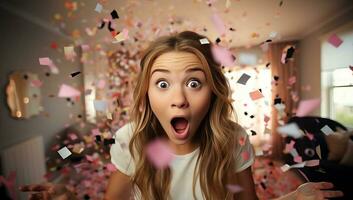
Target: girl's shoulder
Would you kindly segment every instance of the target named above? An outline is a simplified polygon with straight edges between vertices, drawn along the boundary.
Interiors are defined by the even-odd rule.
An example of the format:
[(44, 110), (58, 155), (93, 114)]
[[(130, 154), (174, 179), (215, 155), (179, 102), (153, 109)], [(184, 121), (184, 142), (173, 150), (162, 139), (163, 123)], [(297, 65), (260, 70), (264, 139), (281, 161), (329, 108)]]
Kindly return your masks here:
[(126, 142), (130, 141), (131, 137), (132, 137), (133, 131), (134, 126), (132, 122), (129, 122), (127, 123), (116, 131), (114, 135), (115, 139), (122, 142)]

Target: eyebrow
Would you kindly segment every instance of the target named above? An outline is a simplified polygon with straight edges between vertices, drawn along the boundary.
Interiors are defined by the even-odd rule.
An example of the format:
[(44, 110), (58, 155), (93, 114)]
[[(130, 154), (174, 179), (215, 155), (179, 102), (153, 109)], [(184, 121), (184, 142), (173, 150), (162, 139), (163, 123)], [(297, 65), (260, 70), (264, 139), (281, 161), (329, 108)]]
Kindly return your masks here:
[[(191, 72), (200, 71), (204, 73), (204, 70), (199, 67), (192, 67), (190, 68), (189, 68), (185, 71), (187, 72)], [(152, 76), (154, 72), (158, 72), (171, 73), (169, 70), (165, 69), (163, 69), (160, 68), (158, 69), (153, 70), (152, 74), (151, 72), (151, 76)]]

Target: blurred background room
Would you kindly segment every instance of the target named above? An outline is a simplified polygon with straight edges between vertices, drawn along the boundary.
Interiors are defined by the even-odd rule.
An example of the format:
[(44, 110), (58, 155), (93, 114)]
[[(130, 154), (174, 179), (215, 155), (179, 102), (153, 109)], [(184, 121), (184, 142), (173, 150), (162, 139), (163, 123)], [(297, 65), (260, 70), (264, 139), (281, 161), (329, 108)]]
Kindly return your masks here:
[(1, 199), (26, 199), (26, 195), (17, 190), (19, 185), (45, 182), (64, 183), (73, 188), (80, 199), (102, 199), (110, 174), (116, 170), (110, 162), (109, 148), (114, 141), (114, 133), (129, 121), (129, 113), (135, 81), (140, 69), (139, 64), (143, 50), (149, 42), (160, 36), (187, 30), (195, 31), (208, 37), (215, 43), (225, 48), (236, 58), (233, 66), (221, 67), (232, 88), (236, 121), (247, 131), (256, 153), (256, 162), (252, 165), (257, 194), (261, 200), (274, 198), (295, 190), (297, 186), (306, 181), (332, 181), (339, 189), (353, 192), (348, 180), (353, 180), (353, 0), (114, 0), (2, 0), (0, 4), (0, 171)]

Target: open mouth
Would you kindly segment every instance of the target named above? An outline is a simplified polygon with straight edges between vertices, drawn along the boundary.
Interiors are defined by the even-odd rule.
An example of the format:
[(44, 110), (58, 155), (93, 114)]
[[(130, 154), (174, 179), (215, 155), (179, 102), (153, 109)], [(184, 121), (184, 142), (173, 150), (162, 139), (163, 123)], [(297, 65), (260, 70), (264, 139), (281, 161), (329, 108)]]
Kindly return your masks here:
[(189, 132), (189, 121), (186, 119), (182, 117), (174, 117), (170, 122), (173, 128), (173, 131), (175, 135), (178, 139), (184, 139), (188, 136)]
[(171, 124), (174, 129), (175, 132), (179, 134), (181, 134), (185, 132), (188, 128), (189, 123), (188, 120), (182, 117), (176, 117), (171, 120)]

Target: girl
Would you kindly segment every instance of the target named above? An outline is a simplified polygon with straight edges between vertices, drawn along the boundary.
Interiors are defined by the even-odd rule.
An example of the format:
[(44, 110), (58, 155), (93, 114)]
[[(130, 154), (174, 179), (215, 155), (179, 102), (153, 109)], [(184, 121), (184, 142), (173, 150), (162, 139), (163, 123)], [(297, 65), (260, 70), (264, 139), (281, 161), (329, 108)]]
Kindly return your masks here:
[[(175, 35), (162, 37), (153, 42), (146, 51), (141, 61), (141, 70), (133, 96), (134, 100), (130, 116), (132, 122), (119, 129), (115, 138), (116, 142), (111, 146), (111, 160), (118, 170), (111, 175), (106, 193), (106, 200), (129, 199), (132, 195), (136, 199), (216, 199), (257, 199), (251, 170), (251, 166), (254, 160), (254, 152), (245, 131), (238, 124), (231, 120), (234, 115), (231, 103), (231, 94), (229, 85), (218, 64), (213, 58), (211, 52), (211, 44), (201, 44), (200, 40), (206, 37), (193, 32), (186, 31)], [(174, 155), (174, 159), (167, 168), (157, 168), (149, 160), (146, 153), (146, 146), (151, 142), (162, 137), (166, 140)], [(297, 190), (280, 199), (290, 199), (303, 198), (303, 194), (321, 198), (341, 195), (338, 191), (321, 191), (333, 186), (328, 183), (311, 183), (302, 185)], [(47, 190), (51, 187), (52, 192), (61, 186), (48, 185), (46, 187), (40, 186), (27, 186), (21, 189), (25, 191), (46, 191), (39, 193), (36, 197), (49, 196)], [(227, 188), (235, 184), (240, 186), (243, 190), (234, 194)]]

